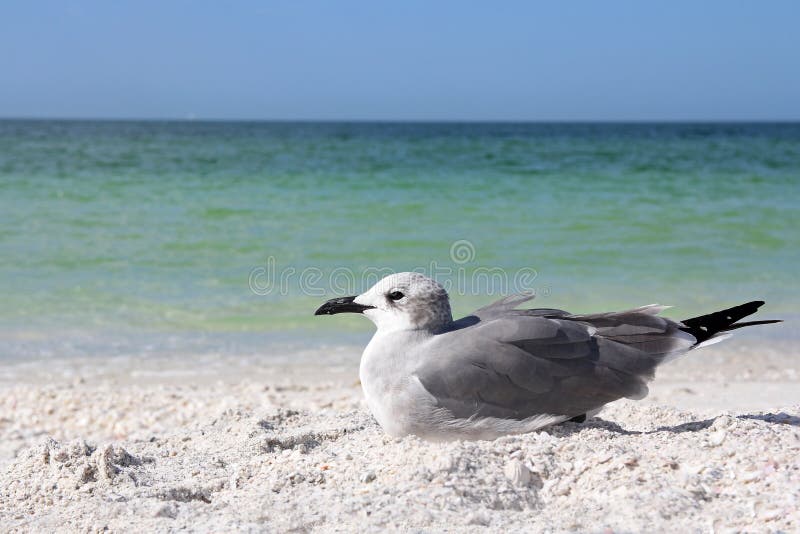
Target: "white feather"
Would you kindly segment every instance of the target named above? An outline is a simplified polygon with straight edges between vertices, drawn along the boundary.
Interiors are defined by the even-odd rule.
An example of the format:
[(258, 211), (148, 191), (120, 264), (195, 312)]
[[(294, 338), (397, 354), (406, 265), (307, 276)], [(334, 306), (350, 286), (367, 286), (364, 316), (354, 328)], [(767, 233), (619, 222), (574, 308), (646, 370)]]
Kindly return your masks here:
[(720, 342), (732, 337), (733, 333), (720, 333), (722, 334), (717, 334), (713, 336), (707, 340), (702, 342), (693, 348), (699, 348), (712, 345)]

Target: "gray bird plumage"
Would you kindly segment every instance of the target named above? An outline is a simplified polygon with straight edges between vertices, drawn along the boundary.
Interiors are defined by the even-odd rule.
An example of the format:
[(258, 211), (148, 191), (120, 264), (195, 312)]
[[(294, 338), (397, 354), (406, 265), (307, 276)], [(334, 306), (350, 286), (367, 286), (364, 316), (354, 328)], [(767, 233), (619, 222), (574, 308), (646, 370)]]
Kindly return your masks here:
[(660, 307), (646, 307), (614, 314), (590, 315), (573, 315), (554, 310), (482, 309), (476, 315), (482, 320), (474, 325), (441, 334), (430, 339), (425, 348), (430, 354), (447, 353), (447, 358), (431, 358), (418, 368), (416, 374), (427, 390), (459, 418), (488, 416), (523, 420), (534, 413), (548, 413), (569, 418), (593, 411), (607, 403), (625, 397), (639, 399), (647, 395), (646, 382), (653, 378), (655, 368), (667, 358), (686, 351), (695, 343), (695, 339), (680, 330), (675, 322), (651, 314)]
[[(648, 394), (647, 382), (653, 379), (657, 366), (698, 346), (698, 340), (683, 323), (658, 316), (665, 307), (652, 305), (620, 312), (579, 315), (556, 309), (517, 309), (534, 297), (519, 294), (499, 300), (458, 321), (452, 321), (447, 294), (439, 284), (417, 273), (399, 273), (385, 278), (368, 291), (350, 300), (379, 327), (362, 358), (360, 374), (368, 406), (385, 430), (392, 435), (416, 434), (429, 439), (491, 439), (504, 434), (526, 432), (548, 425), (598, 412), (605, 404), (621, 398), (641, 399)], [(328, 302), (317, 313), (336, 313)]]

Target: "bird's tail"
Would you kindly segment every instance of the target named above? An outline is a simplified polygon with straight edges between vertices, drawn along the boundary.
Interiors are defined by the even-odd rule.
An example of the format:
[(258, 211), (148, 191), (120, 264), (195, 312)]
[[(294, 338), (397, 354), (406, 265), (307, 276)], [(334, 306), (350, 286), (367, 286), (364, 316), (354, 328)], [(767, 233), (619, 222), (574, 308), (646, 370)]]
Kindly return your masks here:
[(697, 346), (721, 340), (725, 332), (748, 326), (781, 322), (781, 320), (768, 320), (736, 322), (754, 313), (764, 304), (764, 301), (753, 301), (738, 306), (708, 314), (684, 320), (682, 330), (694, 336), (697, 340)]

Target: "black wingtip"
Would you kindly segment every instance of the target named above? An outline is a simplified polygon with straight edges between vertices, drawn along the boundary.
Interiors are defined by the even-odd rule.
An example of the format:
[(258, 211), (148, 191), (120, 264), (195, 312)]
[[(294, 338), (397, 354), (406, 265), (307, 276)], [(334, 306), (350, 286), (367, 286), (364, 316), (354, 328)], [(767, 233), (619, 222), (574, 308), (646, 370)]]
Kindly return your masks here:
[(686, 326), (683, 330), (693, 335), (697, 340), (700, 343), (712, 337), (719, 332), (729, 331), (747, 326), (783, 322), (779, 320), (763, 320), (759, 321), (737, 322), (742, 319), (757, 312), (759, 308), (766, 303), (762, 300), (757, 300), (705, 315), (687, 319), (681, 322)]
[(761, 320), (757, 321), (751, 321), (736, 323), (728, 327), (726, 330), (732, 330), (737, 329), (742, 327), (759, 325), (779, 323), (783, 322), (783, 320)]

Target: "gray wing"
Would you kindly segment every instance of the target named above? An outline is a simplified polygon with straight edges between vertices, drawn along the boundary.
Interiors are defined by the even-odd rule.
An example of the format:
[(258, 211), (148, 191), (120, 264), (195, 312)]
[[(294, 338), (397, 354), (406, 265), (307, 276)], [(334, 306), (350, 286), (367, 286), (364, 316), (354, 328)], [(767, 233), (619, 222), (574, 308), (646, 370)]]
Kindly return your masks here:
[(535, 298), (535, 294), (531, 293), (521, 293), (523, 294), (510, 295), (481, 308), (472, 313), (472, 316), (476, 317), (483, 321), (499, 318), (509, 313), (540, 316), (565, 316), (570, 314), (563, 310), (547, 308), (516, 310), (516, 307)]
[(653, 377), (655, 368), (666, 359), (686, 352), (697, 340), (679, 329), (680, 324), (657, 315), (663, 308), (653, 305), (627, 311), (592, 315), (571, 315), (560, 310), (516, 310), (509, 308), (481, 309), (475, 314), (481, 321), (471, 326), (436, 336), (424, 347), (426, 357), (415, 373), (423, 385), (437, 400), (439, 406), (448, 409), (458, 418), (491, 417), (522, 419), (540, 414), (562, 415), (571, 417), (584, 414), (621, 397), (642, 398), (648, 393), (646, 382)]

